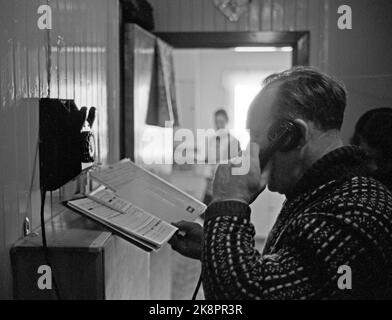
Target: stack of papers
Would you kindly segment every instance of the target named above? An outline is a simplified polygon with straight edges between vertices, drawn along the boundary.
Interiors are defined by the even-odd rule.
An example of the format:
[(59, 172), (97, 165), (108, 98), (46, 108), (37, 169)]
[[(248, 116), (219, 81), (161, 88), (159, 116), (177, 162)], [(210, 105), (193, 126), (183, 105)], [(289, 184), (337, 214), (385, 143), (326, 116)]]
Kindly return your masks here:
[(68, 205), (75, 210), (107, 227), (112, 232), (148, 251), (157, 250), (170, 239), (177, 230), (171, 223), (183, 220), (192, 221), (202, 214), (206, 208), (204, 204), (165, 181), (159, 177), (136, 165), (128, 159), (115, 164), (103, 167), (90, 173), (90, 177), (99, 183), (100, 187), (86, 195), (85, 198), (68, 201)]

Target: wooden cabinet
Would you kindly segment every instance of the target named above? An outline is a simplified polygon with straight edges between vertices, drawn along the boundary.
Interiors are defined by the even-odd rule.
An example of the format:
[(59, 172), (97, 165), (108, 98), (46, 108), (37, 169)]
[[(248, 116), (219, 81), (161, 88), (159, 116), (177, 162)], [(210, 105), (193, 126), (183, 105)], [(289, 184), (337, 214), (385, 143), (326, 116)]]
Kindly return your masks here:
[[(50, 260), (53, 267), (53, 275), (57, 282), (61, 299), (169, 299), (171, 294), (171, 251), (169, 247), (164, 247), (158, 252), (148, 253), (105, 230), (95, 223), (75, 213), (64, 207), (64, 211), (46, 223)], [(19, 299), (56, 299), (53, 290), (40, 290), (37, 283), (40, 276), (38, 272), (39, 266), (46, 264), (43, 253), (40, 235), (31, 235), (16, 243), (11, 250), (14, 284), (14, 298)]]

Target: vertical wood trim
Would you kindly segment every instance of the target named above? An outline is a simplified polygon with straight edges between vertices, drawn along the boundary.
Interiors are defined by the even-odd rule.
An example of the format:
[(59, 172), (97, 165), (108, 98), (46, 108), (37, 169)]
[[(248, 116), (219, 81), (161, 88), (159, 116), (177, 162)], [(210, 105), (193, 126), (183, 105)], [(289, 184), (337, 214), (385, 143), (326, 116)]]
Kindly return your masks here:
[(192, 0), (192, 24), (191, 31), (197, 31), (199, 30), (199, 26), (203, 26), (204, 25), (203, 18), (204, 18), (203, 11), (203, 1), (201, 0)]
[(106, 42), (107, 46), (106, 51), (106, 59), (103, 60), (104, 65), (103, 72), (105, 81), (102, 82), (104, 94), (103, 93), (104, 102), (107, 106), (108, 135), (104, 135), (108, 146), (108, 159), (102, 159), (111, 162), (119, 160), (120, 156), (120, 142), (121, 138), (120, 133), (120, 118), (121, 114), (120, 95), (121, 90), (120, 85), (120, 23), (120, 6), (118, 0), (114, 6), (111, 0), (106, 1), (109, 14), (107, 16), (108, 22), (107, 24), (108, 28), (106, 31)]
[(199, 0), (202, 1), (203, 16), (204, 16), (203, 26), (201, 27), (202, 31), (213, 31), (215, 30), (214, 19), (214, 12), (216, 9), (212, 2), (208, 0)]
[(273, 4), (272, 0), (262, 0), (261, 13), (261, 31), (272, 31), (273, 23)]
[(303, 31), (307, 29), (308, 29), (308, 0), (296, 0), (296, 16), (295, 27), (297, 31)]
[(249, 8), (249, 30), (252, 31), (259, 31), (260, 27), (260, 0), (254, 0), (250, 3)]
[(213, 9), (214, 28), (213, 30), (220, 31), (226, 31), (225, 26), (225, 20), (227, 19), (220, 10), (215, 7), (212, 3), (212, 1), (211, 0), (211, 5)]
[(287, 31), (293, 31), (295, 30), (296, 12), (296, 1), (298, 0), (285, 0), (284, 3), (284, 30)]
[(284, 29), (284, 19), (285, 13), (284, 0), (273, 0), (273, 12), (272, 10), (273, 16), (273, 21), (272, 19), (273, 25), (272, 30), (275, 31), (283, 31)]
[(323, 32), (322, 45), (323, 59), (321, 63), (322, 67), (322, 71), (323, 70), (328, 73), (329, 71), (329, 45), (330, 23), (330, 4), (328, 0), (323, 0), (322, 13), (322, 19), (324, 22), (324, 27), (322, 31)]
[(320, 66), (320, 32), (321, 34), (320, 27), (321, 21), (319, 6), (320, 8), (320, 0), (309, 0), (309, 9), (308, 13), (309, 21), (309, 25), (312, 26), (311, 41), (311, 61), (312, 65)]

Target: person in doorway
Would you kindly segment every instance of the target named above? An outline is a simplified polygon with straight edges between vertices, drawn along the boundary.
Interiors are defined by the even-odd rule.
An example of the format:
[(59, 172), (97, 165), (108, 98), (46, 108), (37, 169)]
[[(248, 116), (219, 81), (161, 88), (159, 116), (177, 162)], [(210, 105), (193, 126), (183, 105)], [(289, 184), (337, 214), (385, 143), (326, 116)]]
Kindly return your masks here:
[(207, 184), (203, 202), (207, 205), (212, 201), (212, 191), (213, 179), (216, 167), (220, 162), (229, 160), (238, 156), (241, 152), (240, 143), (229, 131), (227, 127), (229, 120), (227, 112), (223, 109), (219, 109), (214, 114), (214, 119), (215, 131), (214, 135), (209, 138), (206, 150), (206, 159), (208, 167), (207, 178)]

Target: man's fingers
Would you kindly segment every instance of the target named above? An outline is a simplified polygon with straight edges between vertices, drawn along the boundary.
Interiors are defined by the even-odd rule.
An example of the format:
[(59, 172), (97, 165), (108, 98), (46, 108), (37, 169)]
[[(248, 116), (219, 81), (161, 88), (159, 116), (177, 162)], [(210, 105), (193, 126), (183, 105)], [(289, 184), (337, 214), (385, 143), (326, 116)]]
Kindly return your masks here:
[(187, 242), (182, 239), (178, 239), (178, 237), (174, 239), (173, 240), (174, 236), (169, 242), (169, 243), (174, 250), (179, 252), (183, 254), (184, 253), (186, 252), (186, 247), (187, 249), (186, 243)]
[(179, 241), (179, 237), (175, 234), (169, 239), (168, 243), (172, 246), (174, 246), (172, 245)]
[(193, 229), (195, 223), (186, 221), (178, 221), (180, 222), (172, 223), (172, 225), (173, 225), (179, 229), (185, 231), (189, 231)]

